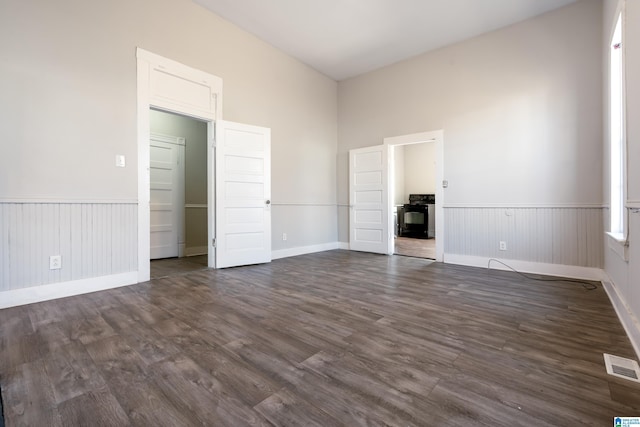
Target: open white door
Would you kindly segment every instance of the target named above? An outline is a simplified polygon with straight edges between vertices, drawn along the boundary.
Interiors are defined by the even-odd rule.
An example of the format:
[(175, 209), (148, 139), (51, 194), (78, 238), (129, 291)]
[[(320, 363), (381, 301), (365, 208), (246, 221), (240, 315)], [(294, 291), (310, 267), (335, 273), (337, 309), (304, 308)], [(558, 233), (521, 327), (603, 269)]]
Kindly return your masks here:
[(220, 120), (216, 124), (216, 268), (271, 262), (270, 154), (270, 129)]
[(353, 250), (386, 254), (391, 254), (393, 250), (393, 244), (388, 223), (388, 175), (387, 146), (381, 145), (372, 147), (350, 150), (349, 155), (350, 199), (350, 249)]

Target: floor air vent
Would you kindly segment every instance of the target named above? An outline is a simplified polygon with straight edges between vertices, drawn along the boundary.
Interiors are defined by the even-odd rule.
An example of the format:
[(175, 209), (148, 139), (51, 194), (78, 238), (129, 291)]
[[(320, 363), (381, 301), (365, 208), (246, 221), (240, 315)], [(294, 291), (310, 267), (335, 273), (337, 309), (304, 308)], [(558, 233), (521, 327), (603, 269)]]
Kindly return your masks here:
[(612, 355), (604, 353), (604, 357), (606, 368), (608, 374), (636, 382), (640, 382), (640, 368), (637, 362), (633, 360)]

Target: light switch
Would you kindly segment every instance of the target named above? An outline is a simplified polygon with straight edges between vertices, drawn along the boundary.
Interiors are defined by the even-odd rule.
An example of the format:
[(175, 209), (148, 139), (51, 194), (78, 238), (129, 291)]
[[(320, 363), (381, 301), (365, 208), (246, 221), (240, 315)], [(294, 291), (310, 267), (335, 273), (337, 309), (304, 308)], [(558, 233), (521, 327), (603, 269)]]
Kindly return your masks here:
[(448, 180), (443, 180), (442, 183), (442, 187), (444, 188), (448, 188)]
[(125, 156), (123, 155), (116, 155), (116, 167), (125, 167)]

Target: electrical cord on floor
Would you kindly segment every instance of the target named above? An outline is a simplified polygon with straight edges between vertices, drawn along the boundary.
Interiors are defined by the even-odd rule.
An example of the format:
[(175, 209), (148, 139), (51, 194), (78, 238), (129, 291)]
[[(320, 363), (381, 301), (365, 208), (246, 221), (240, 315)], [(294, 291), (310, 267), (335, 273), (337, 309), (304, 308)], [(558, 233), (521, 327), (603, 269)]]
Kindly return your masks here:
[(576, 279), (554, 278), (550, 278), (546, 279), (534, 277), (530, 276), (518, 271), (512, 267), (505, 263), (497, 259), (491, 258), (488, 262), (487, 269), (490, 269), (491, 262), (494, 261), (506, 267), (525, 278), (531, 280), (541, 281), (548, 282), (564, 282), (577, 283), (582, 285), (585, 290), (596, 290), (598, 286), (588, 281)]

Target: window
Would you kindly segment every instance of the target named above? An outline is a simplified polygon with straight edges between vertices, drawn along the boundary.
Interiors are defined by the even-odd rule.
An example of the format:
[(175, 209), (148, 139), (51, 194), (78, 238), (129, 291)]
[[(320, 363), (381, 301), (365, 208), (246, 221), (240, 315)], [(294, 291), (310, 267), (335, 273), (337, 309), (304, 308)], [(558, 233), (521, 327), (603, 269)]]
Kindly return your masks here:
[(625, 115), (624, 102), (623, 61), (622, 28), (622, 14), (619, 14), (610, 47), (610, 176), (610, 192), (611, 196), (610, 203), (610, 232), (615, 235), (623, 236), (625, 229), (624, 217), (625, 191), (625, 143), (624, 120)]

